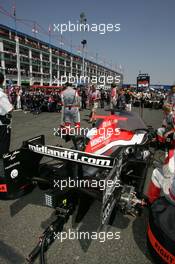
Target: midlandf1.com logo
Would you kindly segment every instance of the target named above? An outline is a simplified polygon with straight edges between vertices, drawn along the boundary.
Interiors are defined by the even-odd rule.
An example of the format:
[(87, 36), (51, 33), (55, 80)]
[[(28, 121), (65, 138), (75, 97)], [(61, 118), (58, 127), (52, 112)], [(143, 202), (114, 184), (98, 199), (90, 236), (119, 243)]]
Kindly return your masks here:
[(106, 34), (108, 32), (119, 32), (121, 29), (121, 24), (108, 24), (102, 23), (98, 24), (94, 23), (90, 24), (86, 23), (87, 24), (75, 23), (77, 24), (70, 22), (72, 21), (68, 21), (68, 23), (54, 24), (53, 25), (53, 31), (56, 32), (56, 31), (62, 34), (65, 32), (69, 31), (70, 32), (97, 32), (102, 35)]
[(80, 231), (68, 229), (68, 231), (58, 232), (59, 233), (54, 232), (54, 239), (58, 239), (61, 242), (68, 239), (71, 240), (96, 240), (102, 243), (106, 242), (108, 240), (119, 240), (120, 238), (120, 231), (114, 233), (114, 232), (107, 231), (109, 232), (102, 231), (100, 232), (91, 232), (85, 231), (87, 232), (81, 231)]
[(35, 153), (39, 153), (47, 156), (54, 157), (59, 159), (73, 161), (87, 165), (91, 165), (99, 167), (108, 168), (112, 168), (113, 166), (113, 161), (109, 158), (106, 156), (101, 156), (103, 155), (98, 156), (94, 155), (91, 155), (87, 153), (75, 150), (67, 149), (65, 149), (61, 147), (50, 146), (46, 146), (32, 145), (28, 144), (28, 146), (29, 150), (35, 152)]

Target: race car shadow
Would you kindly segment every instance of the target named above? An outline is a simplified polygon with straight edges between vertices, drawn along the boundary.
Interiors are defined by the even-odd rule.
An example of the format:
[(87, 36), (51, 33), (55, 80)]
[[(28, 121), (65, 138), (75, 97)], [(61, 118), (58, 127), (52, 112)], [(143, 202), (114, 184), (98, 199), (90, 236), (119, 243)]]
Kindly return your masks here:
[(21, 211), (25, 207), (29, 204), (40, 205), (41, 207), (44, 203), (43, 204), (44, 195), (40, 189), (36, 188), (32, 191), (32, 192), (22, 197), (21, 197), (12, 204), (10, 206), (10, 213), (11, 217), (13, 217)]
[(114, 227), (121, 229), (126, 229), (128, 226), (130, 222), (130, 220), (128, 216), (124, 215), (116, 208), (116, 210), (114, 207), (113, 215), (111, 217), (109, 224)]
[(20, 254), (15, 251), (15, 249), (10, 246), (6, 244), (2, 241), (0, 239), (0, 256), (4, 259), (6, 264), (21, 264), (25, 262), (25, 260)]
[[(83, 236), (78, 239), (81, 247), (84, 252), (87, 252), (89, 247), (90, 246), (92, 241), (90, 237), (92, 232), (98, 232), (100, 224), (100, 215), (101, 211), (100, 209), (99, 202), (95, 201), (89, 197), (84, 197), (78, 205), (76, 210), (73, 213), (70, 218), (68, 225), (68, 227), (75, 231), (75, 230), (80, 234), (81, 231), (84, 234), (89, 234), (89, 236), (85, 237)], [(53, 212), (46, 220), (41, 222), (41, 227), (42, 229), (46, 229), (56, 218), (55, 212)], [(64, 227), (63, 231), (66, 231), (67, 227)]]
[(100, 222), (101, 206), (100, 206), (98, 201), (90, 200), (91, 201), (87, 201), (86, 206), (84, 206), (84, 210), (82, 212), (82, 208), (81, 204), (78, 211), (72, 218), (72, 223), (71, 221), (72, 227), (72, 228), (78, 230), (79, 234), (80, 234), (81, 231), (84, 234), (88, 234), (89, 236), (84, 239), (83, 235), (80, 239), (79, 237), (79, 242), (81, 247), (84, 252), (87, 252), (89, 247), (90, 247), (92, 241), (91, 236), (92, 232), (98, 232), (100, 226)]
[[(108, 232), (111, 228), (112, 227), (116, 227), (117, 229), (118, 230), (127, 228), (130, 222), (130, 219), (122, 214), (117, 210), (114, 215), (114, 219), (113, 219), (112, 223), (111, 223), (107, 225), (101, 225), (101, 204), (99, 201), (95, 200), (91, 205), (89, 209), (78, 226), (74, 223), (73, 222), (73, 227), (76, 228), (78, 227), (78, 232), (82, 232), (90, 235), (95, 232), (97, 233), (104, 232)], [(90, 239), (79, 239), (80, 245), (83, 251), (87, 252), (92, 242), (91, 236)], [(99, 236), (98, 239), (100, 240)]]
[(146, 242), (146, 236), (148, 221), (148, 211), (146, 208), (143, 213), (140, 217), (137, 217), (133, 223), (132, 228), (133, 232), (133, 236), (136, 243), (138, 247), (146, 257), (148, 259), (152, 262), (152, 259), (148, 251), (147, 245)]
[[(123, 229), (123, 230), (126, 229), (126, 231), (128, 227), (131, 223), (132, 228), (131, 233), (132, 231), (133, 236), (132, 236), (137, 246), (143, 254), (144, 255), (145, 255), (148, 260), (152, 263), (152, 260), (150, 255), (149, 254), (146, 243), (146, 235), (148, 220), (148, 213), (147, 209), (144, 209), (143, 213), (141, 215), (136, 217), (123, 215), (120, 211), (116, 211), (115, 214), (115, 216), (111, 225), (111, 226), (116, 228), (120, 230)], [(110, 226), (107, 227), (110, 229)]]

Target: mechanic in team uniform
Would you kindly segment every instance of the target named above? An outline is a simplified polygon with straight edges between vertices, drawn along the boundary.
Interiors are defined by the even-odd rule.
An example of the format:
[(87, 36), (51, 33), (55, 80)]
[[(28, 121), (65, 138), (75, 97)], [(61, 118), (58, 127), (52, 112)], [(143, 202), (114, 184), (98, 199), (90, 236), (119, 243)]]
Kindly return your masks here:
[(10, 143), (11, 128), (10, 130), (11, 117), (10, 113), (13, 109), (13, 107), (9, 101), (9, 100), (6, 94), (2, 88), (3, 83), (4, 81), (4, 77), (2, 73), (0, 73), (0, 157), (3, 157), (1, 156), (9, 151)]
[(152, 175), (151, 180), (148, 186), (147, 192), (147, 196), (150, 203), (152, 203), (161, 196), (165, 196), (168, 200), (173, 201), (175, 205), (175, 149), (170, 149), (166, 154), (164, 162), (162, 166), (154, 169)]
[(171, 138), (171, 141), (172, 139), (175, 146), (175, 114), (172, 108), (172, 105), (168, 104), (164, 104), (162, 108), (163, 109), (164, 117), (162, 124), (162, 127), (157, 129), (157, 137), (159, 142), (165, 142), (167, 138), (167, 137)]
[(150, 204), (149, 209), (149, 216), (147, 232), (147, 242), (148, 248), (152, 256), (155, 260), (155, 263), (174, 263), (175, 257), (175, 252), (174, 248), (175, 240), (175, 187), (175, 149), (170, 149), (162, 167), (154, 169), (151, 180), (148, 186), (147, 196)]
[(80, 129), (80, 114), (79, 110), (80, 106), (80, 98), (76, 89), (73, 89), (69, 83), (66, 83), (65, 85), (65, 89), (63, 90), (61, 94), (62, 108), (62, 116), (61, 125), (63, 128), (70, 129), (71, 126), (73, 126), (78, 129), (79, 127)]
[(175, 86), (174, 84), (171, 88), (171, 90), (167, 97), (165, 101), (165, 104), (171, 104), (172, 106), (173, 112), (175, 109)]
[(169, 142), (171, 147), (170, 148), (165, 154), (165, 159), (163, 164), (161, 168), (157, 168), (153, 170), (151, 181), (148, 187), (148, 195), (147, 193), (148, 198), (151, 203), (155, 200), (159, 198), (161, 190), (162, 190), (164, 194), (168, 197), (169, 195), (170, 197), (169, 192), (172, 182), (175, 177), (175, 116), (173, 111), (172, 110), (172, 105), (166, 103), (163, 107), (164, 117), (162, 125), (162, 127), (157, 129), (157, 138), (158, 142), (164, 143)]

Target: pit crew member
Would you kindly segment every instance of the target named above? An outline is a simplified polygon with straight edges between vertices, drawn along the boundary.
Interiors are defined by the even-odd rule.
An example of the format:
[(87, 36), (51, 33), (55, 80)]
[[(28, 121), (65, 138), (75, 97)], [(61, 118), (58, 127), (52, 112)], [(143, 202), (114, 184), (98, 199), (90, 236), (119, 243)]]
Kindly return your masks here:
[(172, 106), (169, 104), (167, 104), (163, 106), (164, 118), (162, 123), (162, 127), (157, 129), (157, 137), (159, 142), (163, 142), (164, 143), (167, 138), (167, 137), (171, 137), (171, 139), (173, 139), (174, 143), (175, 136), (174, 131), (175, 133), (175, 114), (172, 110)]
[(10, 128), (11, 118), (10, 113), (13, 109), (13, 107), (10, 102), (7, 96), (2, 87), (4, 81), (4, 77), (2, 73), (0, 73), (0, 157), (2, 157), (2, 155), (8, 152), (9, 152), (10, 142), (11, 129)]
[(152, 175), (151, 180), (148, 186), (147, 193), (148, 200), (151, 204), (152, 203), (157, 199), (160, 197), (161, 193), (169, 200), (175, 204), (175, 149), (170, 149), (166, 154), (166, 155), (163, 166), (159, 168), (155, 168), (153, 171)]
[(74, 126), (76, 128), (80, 128), (80, 114), (79, 110), (80, 106), (80, 98), (76, 90), (71, 87), (71, 84), (67, 83), (65, 84), (65, 88), (62, 92), (61, 95), (62, 107), (63, 105), (62, 112), (62, 120), (61, 124), (62, 128), (68, 129), (67, 130), (68, 134), (70, 130), (69, 130), (71, 126)]

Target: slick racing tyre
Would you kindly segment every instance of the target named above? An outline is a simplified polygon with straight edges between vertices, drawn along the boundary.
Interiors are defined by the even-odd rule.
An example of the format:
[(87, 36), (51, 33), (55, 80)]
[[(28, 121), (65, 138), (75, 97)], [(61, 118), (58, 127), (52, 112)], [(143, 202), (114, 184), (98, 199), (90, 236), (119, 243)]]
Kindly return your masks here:
[(163, 264), (164, 263), (175, 263), (175, 210), (175, 206), (171, 204), (166, 199), (162, 197), (154, 202), (151, 207), (150, 209), (149, 222), (147, 232), (147, 242), (148, 248), (155, 263)]

